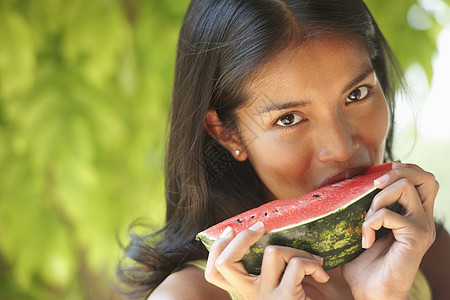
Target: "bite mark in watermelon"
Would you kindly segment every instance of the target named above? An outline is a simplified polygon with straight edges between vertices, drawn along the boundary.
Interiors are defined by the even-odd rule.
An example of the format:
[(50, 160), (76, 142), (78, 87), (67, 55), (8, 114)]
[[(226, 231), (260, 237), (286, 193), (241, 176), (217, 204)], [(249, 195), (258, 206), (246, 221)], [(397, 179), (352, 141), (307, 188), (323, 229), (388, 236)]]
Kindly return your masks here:
[[(288, 246), (304, 250), (323, 257), (324, 261), (323, 268), (329, 270), (351, 261), (363, 251), (361, 244), (362, 232), (362, 223), (374, 197), (380, 190), (374, 186), (374, 180), (380, 177), (392, 169), (392, 162), (372, 167), (353, 178), (329, 185), (324, 186), (312, 192), (299, 197), (286, 200), (275, 200), (235, 216), (211, 227), (199, 233), (197, 237), (209, 251), (214, 242), (227, 227), (232, 227), (236, 234), (250, 227), (260, 220), (265, 224), (266, 233), (250, 250), (244, 257), (242, 261), (248, 272), (254, 274), (259, 274), (264, 250), (267, 245), (275, 245)], [(401, 206), (397, 203), (388, 208), (397, 212), (401, 211)]]

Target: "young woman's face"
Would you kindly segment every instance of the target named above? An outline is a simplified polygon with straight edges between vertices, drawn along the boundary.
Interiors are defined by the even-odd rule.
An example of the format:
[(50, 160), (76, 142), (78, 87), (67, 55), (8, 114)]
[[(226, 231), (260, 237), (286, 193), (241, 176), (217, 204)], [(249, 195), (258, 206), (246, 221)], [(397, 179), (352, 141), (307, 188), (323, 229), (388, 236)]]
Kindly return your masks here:
[(389, 115), (385, 98), (367, 53), (359, 44), (328, 37), (313, 39), (297, 48), (283, 51), (260, 70), (248, 87), (250, 98), (247, 105), (237, 111), (241, 143), (250, 161), (267, 188), (267, 200), (292, 198), (314, 190), (325, 184), (342, 180), (360, 173), (369, 166), (382, 163), (389, 120)]

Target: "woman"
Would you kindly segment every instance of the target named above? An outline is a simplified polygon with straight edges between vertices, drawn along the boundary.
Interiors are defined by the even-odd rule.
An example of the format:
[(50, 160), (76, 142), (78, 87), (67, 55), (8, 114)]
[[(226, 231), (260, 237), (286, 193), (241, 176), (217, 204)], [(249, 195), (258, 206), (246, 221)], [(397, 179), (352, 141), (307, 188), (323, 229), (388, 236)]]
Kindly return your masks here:
[[(320, 258), (296, 249), (274, 246), (265, 249), (261, 276), (249, 275), (239, 261), (251, 245), (264, 234), (264, 224), (260, 223), (236, 236), (232, 230), (226, 230), (214, 244), (209, 255), (202, 245), (194, 240), (196, 233), (236, 214), (275, 199), (291, 198), (311, 191), (323, 185), (351, 177), (368, 167), (392, 159), (395, 90), (401, 81), (396, 63), (386, 42), (366, 6), (361, 0), (193, 0), (188, 8), (180, 34), (170, 120), (170, 132), (166, 160), (166, 187), (167, 219), (165, 227), (157, 233), (146, 237), (135, 236), (127, 250), (127, 255), (140, 263), (137, 267), (123, 271), (121, 277), (136, 288), (136, 295), (153, 291), (147, 299), (229, 299), (236, 296), (242, 299), (405, 299), (419, 292), (419, 300), (429, 296), (430, 288), (435, 299), (442, 299), (450, 293), (445, 283), (450, 265), (448, 232), (433, 223), (433, 205), (439, 187), (433, 175), (412, 164), (395, 164), (395, 169), (375, 182), (383, 190), (374, 200), (364, 223), (362, 244), (366, 251), (350, 263), (327, 272), (322, 269)], [(392, 229), (392, 235), (374, 242), (375, 231), (383, 226)], [(396, 201), (404, 206), (402, 215), (393, 213), (383, 208)], [(158, 240), (154, 248), (148, 240)]]

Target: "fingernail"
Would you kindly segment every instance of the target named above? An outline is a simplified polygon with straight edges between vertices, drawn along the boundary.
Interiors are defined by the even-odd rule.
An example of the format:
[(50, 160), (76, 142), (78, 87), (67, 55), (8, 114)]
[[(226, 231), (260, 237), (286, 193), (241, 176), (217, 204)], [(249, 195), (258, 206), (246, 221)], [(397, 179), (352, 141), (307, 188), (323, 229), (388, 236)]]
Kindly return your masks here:
[(321, 263), (322, 266), (323, 263), (323, 258), (320, 256), (312, 254), (315, 260), (316, 260)]
[(375, 180), (374, 181), (374, 185), (377, 186), (381, 186), (385, 181), (386, 183), (387, 177), (388, 176), (384, 175), (380, 177)]
[(368, 247), (367, 241), (366, 240), (364, 236), (362, 236), (362, 248), (367, 249)]
[(228, 227), (221, 233), (220, 238), (223, 239), (228, 238), (231, 234), (233, 229), (230, 227)]
[(260, 231), (264, 229), (264, 224), (260, 221), (258, 221), (258, 222), (251, 226), (249, 229), (253, 231)]
[(398, 162), (393, 162), (392, 165), (392, 169), (395, 169), (400, 168), (406, 166), (405, 164)]

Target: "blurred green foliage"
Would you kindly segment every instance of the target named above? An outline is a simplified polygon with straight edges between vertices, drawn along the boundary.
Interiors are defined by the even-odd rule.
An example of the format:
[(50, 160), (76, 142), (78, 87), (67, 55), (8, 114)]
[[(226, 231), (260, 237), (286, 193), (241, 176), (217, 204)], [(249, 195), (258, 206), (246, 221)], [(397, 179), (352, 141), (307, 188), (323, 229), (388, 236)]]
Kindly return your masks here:
[[(116, 235), (126, 242), (124, 231), (134, 218), (144, 217), (157, 226), (164, 218), (162, 158), (178, 31), (188, 0), (70, 0), (0, 0), (0, 299), (121, 299), (110, 288), (113, 271), (120, 253)], [(432, 76), (431, 59), (440, 27), (432, 17), (433, 25), (429, 30), (413, 30), (406, 21), (406, 14), (415, 1), (367, 0), (368, 4), (404, 66), (416, 61)]]

